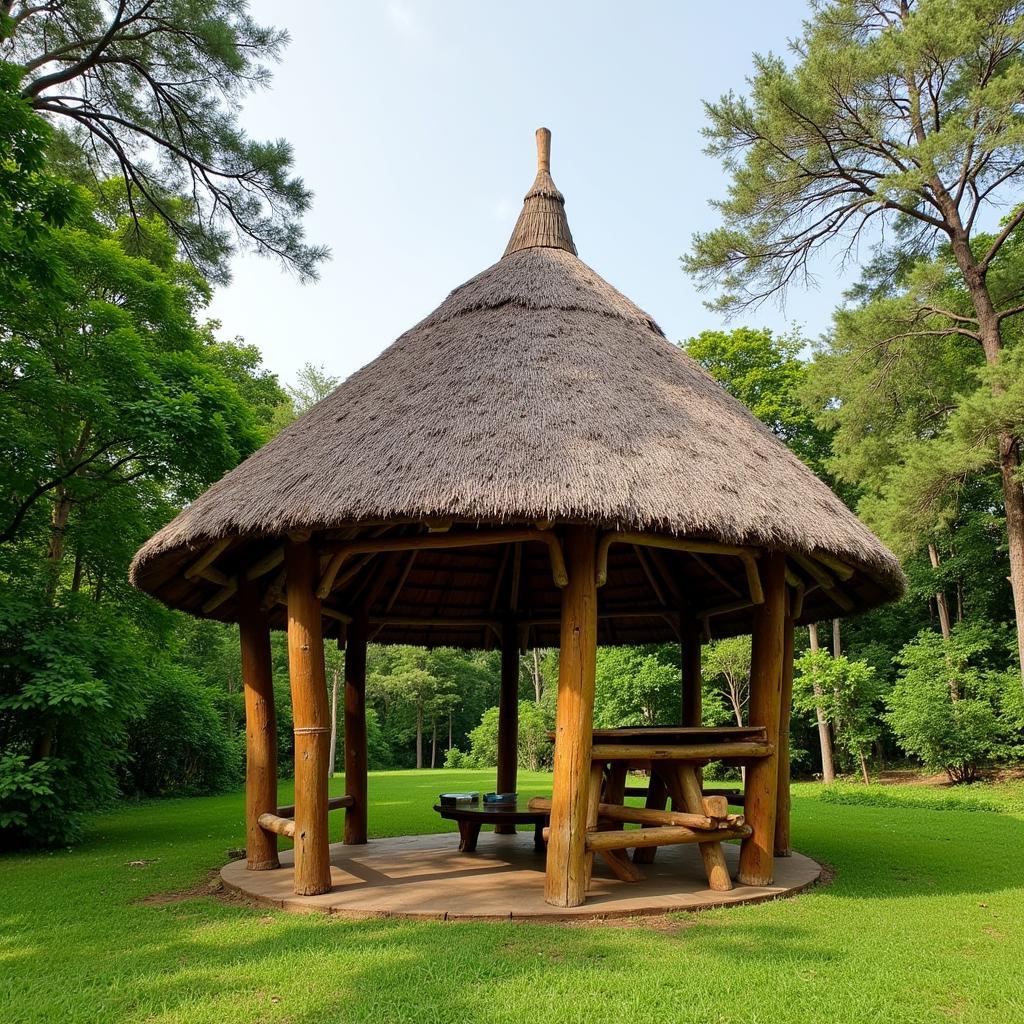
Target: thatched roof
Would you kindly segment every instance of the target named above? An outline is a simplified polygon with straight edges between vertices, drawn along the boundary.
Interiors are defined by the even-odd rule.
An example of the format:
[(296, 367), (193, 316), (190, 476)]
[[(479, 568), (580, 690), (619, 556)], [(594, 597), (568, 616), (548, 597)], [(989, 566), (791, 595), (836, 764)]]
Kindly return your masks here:
[[(196, 500), (139, 551), (131, 569), (134, 583), (175, 606), (197, 611), (214, 590), (202, 579), (183, 581), (179, 573), (206, 545), (229, 537), (239, 565), (291, 530), (310, 530), (329, 536), (352, 536), (391, 525), (400, 532), (420, 530), (427, 519), (469, 524), (589, 522), (608, 527), (709, 539), (841, 560), (856, 571), (844, 588), (856, 609), (899, 596), (904, 581), (896, 559), (835, 495), (766, 428), (667, 338), (652, 319), (575, 256), (561, 198), (543, 162), (505, 257), (452, 292), (435, 311)], [(400, 587), (388, 611), (479, 615), (494, 607), (495, 583), (500, 551), (474, 548), (471, 552), (433, 552), (400, 582), (401, 559), (392, 559), (391, 575), (377, 586), (381, 611), (393, 581)], [(681, 555), (662, 561), (661, 571), (686, 589), (729, 599), (731, 565), (698, 566)], [(650, 595), (650, 567), (623, 551), (601, 596), (612, 605)], [(481, 630), (442, 633), (387, 627), (381, 638), (413, 642), (480, 642)], [(665, 624), (620, 626), (602, 638), (608, 643), (664, 638)], [(522, 598), (521, 606), (557, 608), (557, 591), (545, 592), (542, 555), (534, 592)], [(804, 617), (840, 612), (821, 590)], [(725, 620), (729, 632), (744, 628), (749, 616), (741, 612)], [(435, 576), (420, 580), (425, 598), (416, 599), (416, 574), (434, 566)], [(213, 614), (232, 619), (232, 602), (226, 601)], [(456, 588), (451, 572), (467, 574)]]

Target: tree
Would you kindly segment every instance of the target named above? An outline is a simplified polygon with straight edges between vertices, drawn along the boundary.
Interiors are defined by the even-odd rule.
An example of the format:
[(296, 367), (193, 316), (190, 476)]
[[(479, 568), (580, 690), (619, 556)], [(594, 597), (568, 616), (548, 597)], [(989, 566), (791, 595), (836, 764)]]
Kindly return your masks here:
[[(175, 244), (161, 222), (150, 223), (151, 257), (128, 254), (122, 234), (92, 218), (85, 204), (63, 228), (45, 224), (47, 256), (60, 268), (60, 281), (52, 287), (0, 290), (0, 622), (0, 843), (59, 843), (75, 836), (83, 813), (106, 804), (122, 787), (129, 791), (217, 788), (237, 770), (237, 710), (223, 681), (215, 691), (184, 665), (174, 638), (178, 617), (131, 589), (126, 566), (136, 548), (186, 501), (253, 450), (261, 438), (253, 414), (212, 353), (223, 352), (194, 318), (208, 291), (193, 269), (175, 260)], [(156, 736), (181, 738), (179, 749), (154, 746)], [(177, 697), (167, 689), (172, 680), (182, 691)]]
[(1001, 715), (1001, 699), (1006, 690), (1004, 675), (992, 669), (990, 659), (999, 639), (983, 624), (963, 624), (954, 628), (948, 641), (932, 631), (923, 631), (897, 655), (902, 672), (887, 699), (887, 720), (907, 752), (920, 758), (928, 769), (944, 771), (954, 782), (972, 782), (981, 766), (1007, 753), (1008, 721)]
[(794, 679), (794, 706), (803, 711), (823, 712), (825, 719), (832, 725), (837, 741), (845, 751), (857, 760), (864, 783), (869, 784), (868, 753), (879, 733), (874, 707), (880, 695), (874, 669), (864, 661), (851, 661), (841, 654), (832, 655), (820, 650), (808, 650), (796, 661)]
[(709, 682), (717, 682), (726, 701), (737, 726), (744, 726), (749, 695), (751, 664), (751, 641), (749, 636), (739, 636), (711, 642), (704, 650), (702, 673)]
[[(946, 245), (970, 305), (964, 310), (941, 305), (934, 289), (918, 303), (898, 336), (947, 339), (955, 335), (973, 340), (984, 355), (991, 398), (998, 407), (1007, 391), (1005, 330), (1024, 310), (1020, 288), (1003, 287), (1001, 269), (1024, 221), (1024, 205), (1016, 205), (993, 234), (980, 235), (987, 209), (1017, 203), (1015, 190), (1024, 176), (1024, 21), (1017, 4), (993, 0), (816, 0), (799, 39), (793, 43), (793, 67), (776, 56), (756, 56), (749, 98), (729, 94), (706, 106), (708, 153), (721, 159), (730, 181), (727, 199), (715, 203), (723, 224), (695, 237), (684, 267), (705, 287), (721, 286), (719, 306), (736, 311), (810, 279), (813, 259), (830, 247), (852, 259), (860, 242), (884, 239), (893, 262)], [(1020, 482), (1020, 434), (999, 422), (994, 445), (1002, 486), (1021, 671), (1024, 678), (1024, 491)], [(871, 231), (891, 226), (891, 236)]]
[(10, 294), (51, 287), (59, 281), (59, 267), (48, 250), (49, 229), (64, 225), (80, 211), (81, 197), (78, 189), (46, 166), (45, 154), (52, 133), (47, 125), (20, 96), (21, 70), (0, 59), (0, 289)]
[(607, 647), (598, 649), (597, 658), (594, 712), (594, 724), (600, 727), (662, 724), (677, 721), (680, 696), (680, 671), (677, 653), (672, 659), (666, 658), (664, 650), (657, 647)]
[(729, 332), (707, 330), (683, 343), (684, 350), (764, 423), (805, 462), (820, 474), (829, 451), (829, 432), (816, 422), (813, 411), (800, 399), (809, 368), (800, 355), (806, 343), (796, 334), (777, 337), (769, 330), (740, 327)]
[(286, 32), (258, 25), (237, 0), (67, 0), (61, 3), (3, 0), (0, 4), (0, 57), (24, 68), (21, 96), (59, 128), (68, 143), (63, 150), (74, 168), (97, 184), (114, 174), (122, 178), (136, 233), (146, 234), (146, 218), (155, 213), (168, 227), (184, 255), (213, 280), (226, 280), (228, 258), (236, 245), (277, 257), (303, 277), (313, 277), (328, 250), (305, 243), (300, 218), (311, 202), (311, 193), (292, 172), (292, 148), (282, 139), (264, 143), (248, 138), (239, 119), (244, 97), (270, 82), (268, 63), (276, 62), (288, 40)]

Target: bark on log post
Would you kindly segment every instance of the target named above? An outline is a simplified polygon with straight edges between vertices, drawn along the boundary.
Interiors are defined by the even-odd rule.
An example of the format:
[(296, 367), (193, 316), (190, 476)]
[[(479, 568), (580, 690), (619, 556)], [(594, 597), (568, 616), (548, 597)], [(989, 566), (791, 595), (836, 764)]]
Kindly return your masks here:
[(752, 834), (741, 846), (738, 880), (745, 885), (763, 886), (771, 884), (773, 877), (773, 860), (779, 772), (778, 743), (784, 639), (785, 591), (785, 556), (780, 552), (769, 552), (760, 562), (766, 601), (755, 609), (752, 636), (752, 659), (748, 724), (765, 728), (772, 753), (747, 765), (744, 809), (747, 824), (752, 827)]
[(330, 889), (327, 812), (328, 794), (327, 765), (329, 738), (329, 713), (327, 697), (321, 618), (321, 603), (315, 593), (319, 570), (319, 556), (308, 543), (288, 540), (285, 551), (287, 582), (288, 649), (295, 743), (295, 779), (294, 892), (298, 895), (314, 895), (326, 892)]
[(578, 906), (584, 902), (586, 891), (586, 820), (591, 763), (597, 622), (596, 558), (597, 530), (589, 526), (573, 526), (566, 529), (565, 540), (569, 580), (562, 592), (559, 675), (556, 717), (553, 790), (550, 835), (546, 864), (545, 899), (551, 905), (563, 907)]
[(266, 870), (279, 868), (277, 836), (267, 832), (259, 825), (260, 814), (277, 812), (277, 748), (276, 721), (272, 675), (269, 624), (259, 606), (259, 596), (253, 583), (244, 580), (239, 590), (239, 622), (246, 723), (246, 842), (247, 866), (249, 870)]
[[(501, 630), (501, 666), (499, 700), (497, 765), (497, 792), (515, 792), (517, 784), (518, 731), (519, 668), (520, 658), (518, 628), (514, 621), (504, 621)], [(493, 831), (497, 834), (515, 834), (515, 824), (496, 824)]]
[[(673, 801), (674, 808), (681, 805), (689, 814), (703, 814), (704, 806), (700, 783), (695, 769), (692, 765), (674, 764), (666, 767), (666, 779)], [(720, 841), (701, 842), (699, 849), (703, 860), (709, 888), (714, 891), (731, 891), (733, 885)]]
[(681, 647), (682, 726), (700, 726), (702, 722), (701, 635), (701, 622), (683, 613), (681, 617), (681, 630), (682, 634)]
[(362, 608), (354, 617), (348, 629), (345, 658), (344, 713), (344, 754), (346, 795), (351, 796), (354, 803), (346, 810), (343, 841), (347, 846), (367, 843), (368, 812), (366, 703), (365, 699), (366, 677), (366, 656), (369, 627), (366, 609)]
[(791, 799), (790, 786), (790, 730), (794, 665), (794, 627), (791, 598), (787, 595), (784, 623), (783, 652), (780, 703), (778, 748), (778, 789), (774, 847), (774, 856), (789, 857), (792, 852), (790, 828)]
[[(652, 768), (645, 803), (645, 808), (658, 811), (664, 811), (668, 801), (668, 794), (663, 780)], [(633, 857), (634, 864), (646, 864), (653, 863), (657, 847), (639, 847), (634, 850)]]

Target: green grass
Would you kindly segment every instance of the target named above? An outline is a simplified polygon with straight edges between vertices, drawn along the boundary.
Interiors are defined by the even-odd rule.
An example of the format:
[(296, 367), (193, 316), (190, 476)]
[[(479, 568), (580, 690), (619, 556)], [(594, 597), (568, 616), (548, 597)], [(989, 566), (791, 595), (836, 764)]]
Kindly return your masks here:
[[(86, 843), (68, 852), (0, 858), (0, 1021), (13, 1022), (132, 1022), (246, 1024), (253, 1022), (507, 1022), (511, 1020), (722, 1024), (971, 1021), (1024, 1021), (1019, 971), (1024, 949), (1024, 818), (1019, 814), (1024, 788), (1019, 782), (998, 792), (975, 787), (963, 792), (1009, 809), (1003, 812), (834, 803), (814, 785), (795, 786), (793, 834), (799, 849), (834, 867), (834, 883), (783, 902), (673, 917), (671, 925), (559, 926), (344, 920), (270, 912), (202, 895), (160, 905), (140, 903), (140, 897), (195, 887), (243, 840), (242, 795), (128, 805), (95, 821)], [(425, 771), (375, 774), (371, 779), (371, 827), (375, 836), (439, 830), (430, 804), (441, 789), (489, 787), (490, 773)], [(525, 775), (519, 785), (526, 794), (548, 791), (550, 777)]]

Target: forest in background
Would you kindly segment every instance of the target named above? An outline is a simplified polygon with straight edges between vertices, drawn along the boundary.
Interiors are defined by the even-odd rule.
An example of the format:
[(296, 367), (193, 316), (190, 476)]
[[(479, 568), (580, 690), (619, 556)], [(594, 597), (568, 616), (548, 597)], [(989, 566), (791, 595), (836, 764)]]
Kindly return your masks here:
[[(258, 346), (224, 334), (204, 310), (238, 249), (256, 250), (311, 278), (327, 250), (305, 240), (300, 221), (310, 201), (285, 143), (252, 141), (237, 124), (238, 103), (265, 83), (286, 37), (249, 19), (242, 4), (202, 0), (120, 3), (78, 0), (63, 5), (0, 4), (0, 817), (0, 845), (73, 842), (86, 815), (118, 798), (211, 792), (238, 785), (242, 775), (244, 718), (236, 630), (169, 611), (128, 586), (127, 567), (136, 548), (190, 500), (335, 386), (329, 368), (297, 367), (294, 387), (264, 369)], [(720, 232), (696, 240), (687, 270), (726, 289), (741, 322), (757, 324), (749, 299), (787, 285), (819, 241), (803, 235), (809, 212), (856, 200), (829, 229), (875, 214), (897, 216), (895, 232), (877, 245), (821, 339), (738, 326), (684, 340), (681, 345), (835, 489), (900, 556), (910, 581), (904, 601), (859, 617), (799, 630), (793, 741), (795, 775), (871, 774), (908, 762), (962, 781), (1024, 755), (1024, 697), (1014, 585), (1019, 536), (1012, 512), (1021, 493), (1019, 449), (1024, 423), (1024, 294), (1022, 68), (1024, 17), (1006, 3), (893, 4), (889, 27), (873, 21), (886, 4), (817, 4), (794, 69), (762, 59), (746, 100), (709, 104), (710, 142), (733, 178)], [(368, 662), (370, 768), (492, 765), (496, 756), (497, 654), (371, 647)], [(599, 651), (595, 722), (601, 726), (678, 721), (679, 650), (670, 646)], [(558, 652), (544, 650), (521, 658), (520, 762), (531, 769), (549, 766)], [(743, 721), (749, 677), (749, 640), (715, 639), (703, 649), (706, 721)], [(281, 764), (286, 771), (292, 750), (284, 642), (273, 644)], [(1003, 192), (1000, 216), (950, 226), (957, 174), (965, 207)], [(849, 123), (824, 102), (839, 86), (828, 77), (841, 65), (846, 99), (865, 124)], [(341, 672), (343, 652), (328, 650), (328, 686)], [(912, 141), (889, 144), (903, 118)]]

